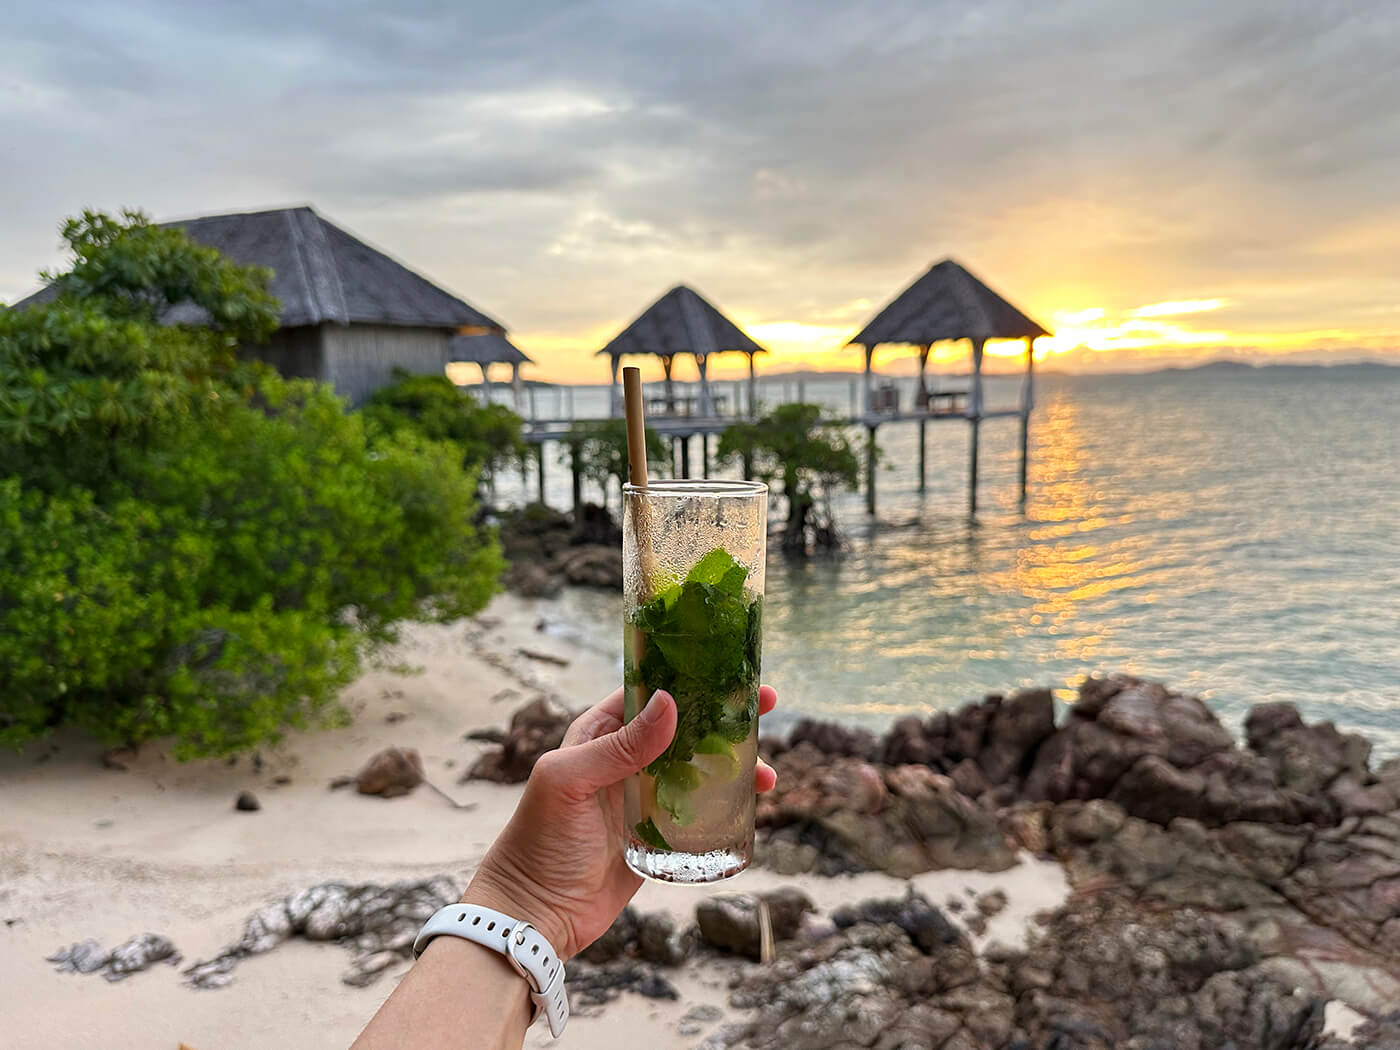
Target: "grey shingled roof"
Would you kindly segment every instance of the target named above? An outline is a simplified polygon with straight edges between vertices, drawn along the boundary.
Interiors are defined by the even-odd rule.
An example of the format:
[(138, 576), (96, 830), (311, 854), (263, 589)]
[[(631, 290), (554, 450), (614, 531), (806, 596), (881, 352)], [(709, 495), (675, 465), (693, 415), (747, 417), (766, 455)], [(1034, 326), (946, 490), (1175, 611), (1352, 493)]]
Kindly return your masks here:
[(925, 345), (947, 340), (1039, 337), (1049, 333), (952, 259), (946, 259), (933, 266), (880, 311), (850, 342), (867, 348), (886, 343)]
[(728, 352), (767, 353), (766, 349), (755, 342), (702, 296), (684, 285), (678, 285), (663, 295), (596, 354), (614, 356), (649, 354), (664, 357), (682, 354), (711, 354)]
[(449, 342), (449, 363), (462, 362), (487, 365), (499, 363), (519, 364), (534, 363), (530, 358), (516, 347), (504, 334), (493, 332), (483, 334), (454, 336)]
[[(235, 262), (269, 267), (274, 273), (269, 289), (281, 304), (280, 323), (285, 327), (331, 323), (358, 323), (440, 328), (483, 327), (504, 330), (500, 324), (457, 297), (321, 217), (312, 208), (306, 206), (255, 212), (209, 216), (162, 224), (182, 228), (193, 241), (215, 248)], [(173, 309), (164, 320), (174, 323), (199, 323), (201, 311), (187, 305)], [(58, 291), (51, 286), (13, 305), (20, 307), (51, 300)]]

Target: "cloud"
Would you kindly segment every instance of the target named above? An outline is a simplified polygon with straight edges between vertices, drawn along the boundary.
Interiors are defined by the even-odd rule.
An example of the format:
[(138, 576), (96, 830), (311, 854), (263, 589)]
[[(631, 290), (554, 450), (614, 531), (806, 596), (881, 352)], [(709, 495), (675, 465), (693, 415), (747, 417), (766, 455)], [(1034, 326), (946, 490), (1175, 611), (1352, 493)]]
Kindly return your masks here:
[(499, 315), (518, 332), (566, 342), (618, 328), (671, 283), (696, 283), (732, 314), (824, 334), (865, 319), (829, 313), (857, 300), (880, 305), (934, 259), (953, 254), (1037, 317), (1102, 307), (1119, 318), (1148, 303), (1227, 299), (1231, 326), (1360, 327), (1366, 311), (1400, 301), (1394, 185), (1400, 180), (1400, 71), (1391, 54), (1400, 13), (1382, 0), (1345, 5), (1281, 2), (1134, 4), (1097, 0), (1060, 4), (899, 0), (860, 8), (830, 0), (684, 5), (628, 0), (467, 5), (439, 0), (362, 4), (133, 0), (122, 5), (31, 5), (11, 13), (0, 103), (7, 238), (0, 246), (0, 299), (28, 291), (27, 274), (52, 261), (58, 219), (86, 205), (139, 204), (161, 217), (305, 200)]

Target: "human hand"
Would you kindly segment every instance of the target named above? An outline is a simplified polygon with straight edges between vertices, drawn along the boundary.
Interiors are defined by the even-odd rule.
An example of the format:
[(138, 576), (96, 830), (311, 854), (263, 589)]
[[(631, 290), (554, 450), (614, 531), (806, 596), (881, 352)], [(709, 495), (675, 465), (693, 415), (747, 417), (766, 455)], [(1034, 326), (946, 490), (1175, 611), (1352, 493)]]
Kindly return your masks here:
[[(559, 749), (539, 757), (515, 813), (482, 862), (462, 899), (531, 922), (550, 942), (565, 961), (605, 932), (643, 881), (623, 861), (623, 781), (661, 755), (673, 740), (677, 716), (674, 698), (659, 690), (633, 721), (623, 725), (623, 692), (620, 688), (573, 721)], [(775, 772), (760, 760), (755, 771), (755, 791), (770, 791), (776, 784)], [(777, 703), (776, 690), (764, 685), (759, 694), (759, 715), (769, 713)]]

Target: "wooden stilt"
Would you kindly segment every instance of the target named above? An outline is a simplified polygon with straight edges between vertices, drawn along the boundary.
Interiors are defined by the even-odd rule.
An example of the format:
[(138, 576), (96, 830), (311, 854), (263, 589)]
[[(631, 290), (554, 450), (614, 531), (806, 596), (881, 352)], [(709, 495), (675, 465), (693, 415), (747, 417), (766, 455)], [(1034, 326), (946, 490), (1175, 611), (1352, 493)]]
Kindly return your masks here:
[(975, 518), (977, 506), (979, 431), (983, 410), (982, 370), (984, 339), (973, 339), (972, 367), (972, 382), (968, 400), (967, 417), (971, 426), (970, 441), (969, 497), (969, 515)]
[(756, 376), (755, 355), (752, 351), (747, 353), (749, 370), (748, 377), (748, 414), (750, 418), (756, 418), (758, 413), (756, 391)]
[(708, 418), (713, 414), (711, 393), (707, 376), (707, 354), (696, 354), (695, 359), (700, 381), (699, 415), (703, 418)]
[(860, 417), (865, 418), (870, 415), (872, 402), (873, 370), (873, 359), (874, 347), (865, 347), (865, 365), (863, 383), (863, 403), (861, 408)]
[(876, 425), (867, 425), (868, 438), (867, 447), (866, 480), (866, 508), (868, 514), (875, 515), (876, 509)]
[(546, 451), (546, 442), (541, 441), (537, 448), (538, 501), (542, 505), (546, 505), (546, 473), (545, 469)]
[(570, 457), (572, 496), (573, 509), (576, 517), (582, 506), (582, 477), (580, 469), (580, 449), (577, 443), (570, 445)]
[(923, 494), (926, 490), (926, 420), (920, 419), (919, 426), (918, 486), (918, 491)]
[(680, 477), (689, 479), (690, 475), (690, 435), (685, 435), (680, 438)]
[(1020, 502), (1023, 507), (1027, 499), (1028, 475), (1028, 452), (1029, 418), (1034, 405), (1033, 378), (1033, 353), (1034, 337), (1026, 337), (1026, 371), (1022, 393), (1020, 417), (1020, 436), (1021, 448), (1020, 471)]
[(702, 433), (702, 478), (709, 477), (710, 471), (709, 433)]

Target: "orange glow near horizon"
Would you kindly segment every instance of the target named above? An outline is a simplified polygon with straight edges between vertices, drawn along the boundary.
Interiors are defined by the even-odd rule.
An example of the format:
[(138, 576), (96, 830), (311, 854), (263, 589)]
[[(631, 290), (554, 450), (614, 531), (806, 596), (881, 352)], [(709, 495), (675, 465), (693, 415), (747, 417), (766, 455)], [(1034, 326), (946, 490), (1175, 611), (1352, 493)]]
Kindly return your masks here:
[[(1263, 361), (1301, 354), (1322, 358), (1335, 350), (1359, 357), (1400, 359), (1400, 331), (1367, 331), (1343, 327), (1290, 331), (1254, 330), (1201, 321), (1234, 305), (1229, 298), (1211, 297), (1145, 303), (1123, 309), (1083, 303), (1032, 315), (1048, 319), (1053, 335), (1035, 340), (1035, 360), (1071, 371), (1099, 371), (1187, 363), (1221, 357)], [(732, 319), (772, 353), (758, 359), (759, 374), (800, 370), (859, 372), (864, 368), (863, 350), (847, 343), (872, 312), (869, 302), (861, 299), (822, 316), (804, 319), (778, 319), (735, 313)], [(537, 363), (524, 374), (542, 381), (594, 384), (608, 382), (608, 363), (595, 352), (616, 333), (608, 328), (580, 334), (513, 332), (512, 337)], [(986, 368), (992, 373), (1018, 370), (1026, 348), (1022, 340), (991, 340), (986, 346)], [(913, 374), (917, 369), (917, 348), (885, 345), (876, 353), (876, 370), (885, 374)], [(929, 370), (965, 372), (970, 365), (967, 342), (935, 344), (927, 362)], [(713, 358), (708, 373), (713, 380), (734, 380), (747, 375), (747, 361), (739, 354), (725, 354)], [(681, 357), (674, 368), (676, 380), (696, 380), (694, 362)], [(660, 363), (640, 358), (645, 382), (662, 378)]]

